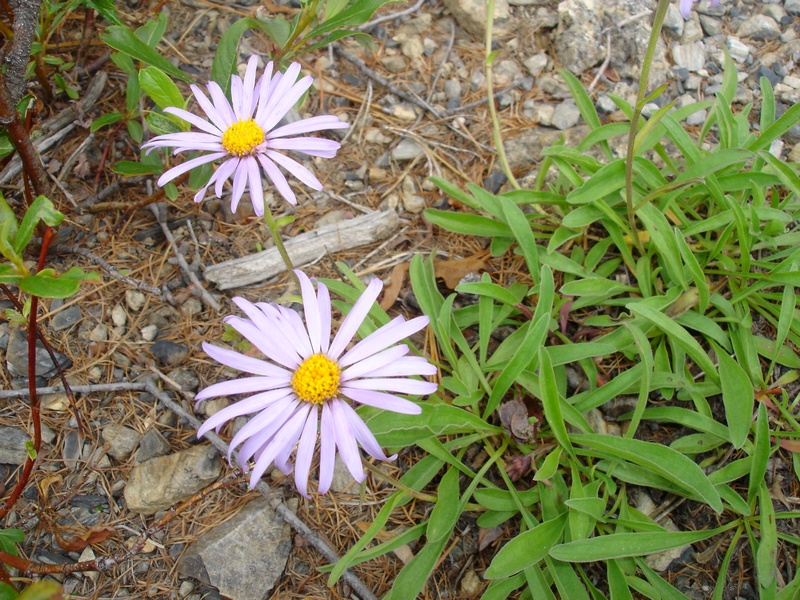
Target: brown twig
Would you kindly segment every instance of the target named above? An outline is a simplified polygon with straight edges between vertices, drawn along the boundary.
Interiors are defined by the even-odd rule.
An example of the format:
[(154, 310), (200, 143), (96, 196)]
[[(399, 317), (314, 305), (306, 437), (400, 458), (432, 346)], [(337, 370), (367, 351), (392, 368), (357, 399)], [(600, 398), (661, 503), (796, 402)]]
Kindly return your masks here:
[(39, 20), (41, 0), (11, 0), (14, 17), (13, 27), (14, 33), (13, 41), (5, 62), (7, 66), (5, 77), (8, 83), (2, 85), (7, 92), (10, 106), (15, 107), (25, 93), (26, 88), (24, 78), (30, 56), (31, 47), (36, 26)]
[[(86, 212), (97, 213), (111, 211), (126, 211), (124, 221), (130, 213), (156, 202), (161, 201), (165, 195), (165, 191), (162, 186), (152, 194), (133, 203), (125, 201), (119, 202), (115, 201), (109, 202), (99, 202), (91, 206), (85, 207)], [(176, 186), (181, 184), (188, 180), (190, 174), (186, 173), (178, 178), (173, 182)]]
[(24, 171), (30, 178), (36, 195), (47, 195), (46, 177), (41, 160), (33, 145), (27, 132), (17, 115), (15, 103), (7, 90), (7, 84), (4, 76), (0, 72), (0, 124), (6, 127), (12, 142), (22, 162)]
[(102, 268), (107, 274), (121, 282), (135, 289), (148, 292), (159, 297), (163, 295), (159, 288), (143, 281), (132, 278), (121, 273), (112, 265), (103, 259), (89, 251), (81, 247), (73, 245), (59, 244), (58, 249), (85, 257)]
[(150, 205), (150, 208), (157, 220), (169, 244), (172, 248), (181, 269), (193, 284), (194, 288), (206, 304), (218, 312), (222, 311), (222, 306), (211, 296), (202, 284), (195, 273), (190, 268), (178, 246), (166, 222), (165, 211), (159, 210), (159, 207), (155, 205)]

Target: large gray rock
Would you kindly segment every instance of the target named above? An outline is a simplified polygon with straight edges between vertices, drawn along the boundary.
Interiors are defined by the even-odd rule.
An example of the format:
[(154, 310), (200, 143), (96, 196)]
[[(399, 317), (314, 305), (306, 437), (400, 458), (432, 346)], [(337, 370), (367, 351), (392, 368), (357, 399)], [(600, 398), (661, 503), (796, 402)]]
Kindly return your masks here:
[(234, 600), (263, 600), (268, 597), (277, 580), (283, 572), (292, 545), (289, 526), (279, 518), (265, 498), (258, 498), (246, 504), (236, 516), (206, 533), (187, 549), (177, 564), (180, 573), (216, 587), (221, 594)]
[[(633, 18), (656, 8), (656, 2), (652, 0), (609, 0), (602, 5), (605, 16), (603, 23), (605, 27), (612, 26), (611, 41), (610, 65), (622, 78), (636, 80), (640, 77), (642, 58), (645, 54), (652, 31), (652, 18)], [(659, 37), (650, 70), (648, 84), (651, 90), (668, 79), (671, 68), (666, 56), (668, 47)], [(614, 24), (627, 22), (622, 29), (615, 29)], [(601, 38), (601, 42), (604, 48), (607, 40)]]
[(124, 495), (129, 509), (145, 515), (154, 514), (190, 497), (217, 479), (221, 471), (222, 465), (216, 450), (206, 445), (200, 445), (171, 455), (152, 459), (133, 468), (124, 491)]
[(30, 439), (24, 431), (11, 427), (0, 427), (0, 464), (23, 465), (29, 456), (26, 446), (26, 444)]
[(601, 43), (601, 33), (603, 26), (604, 5), (594, 0), (564, 0), (558, 4), (559, 23), (555, 36), (555, 49), (559, 63), (574, 74), (579, 74), (587, 69), (600, 63), (603, 59), (605, 54), (604, 43)]
[(756, 14), (742, 22), (736, 33), (741, 37), (748, 38), (759, 41), (769, 41), (777, 39), (781, 34), (781, 29), (774, 19), (768, 16), (760, 14)]
[[(20, 330), (14, 329), (10, 331), (6, 356), (7, 366), (11, 375), (15, 377), (23, 377), (27, 380), (28, 368), (27, 356), (28, 350), (27, 332)], [(49, 379), (57, 375), (57, 369), (44, 346), (37, 340), (35, 357), (37, 377)], [(53, 349), (56, 360), (63, 369), (69, 369), (72, 365), (72, 361), (67, 357)]]
[[(444, 0), (445, 5), (461, 27), (481, 39), (485, 37), (487, 17), (487, 4), (485, 0)], [(509, 33), (510, 13), (509, 5), (507, 0), (496, 0), (493, 16), (493, 36), (502, 36)]]

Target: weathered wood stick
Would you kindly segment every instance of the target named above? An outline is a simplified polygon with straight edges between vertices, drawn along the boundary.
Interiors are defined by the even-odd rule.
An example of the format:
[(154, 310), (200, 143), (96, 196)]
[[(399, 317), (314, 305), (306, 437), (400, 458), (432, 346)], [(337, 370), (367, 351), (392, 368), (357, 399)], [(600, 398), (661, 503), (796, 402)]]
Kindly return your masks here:
[[(333, 253), (366, 245), (385, 239), (399, 224), (399, 217), (394, 210), (376, 212), (321, 227), (315, 230), (301, 234), (284, 242), (288, 253), (294, 264), (300, 266), (317, 259), (326, 252)], [(263, 252), (227, 261), (208, 267), (204, 274), (205, 279), (215, 284), (222, 290), (245, 286), (266, 280), (286, 270), (284, 263), (279, 254), (277, 249), (273, 247)]]

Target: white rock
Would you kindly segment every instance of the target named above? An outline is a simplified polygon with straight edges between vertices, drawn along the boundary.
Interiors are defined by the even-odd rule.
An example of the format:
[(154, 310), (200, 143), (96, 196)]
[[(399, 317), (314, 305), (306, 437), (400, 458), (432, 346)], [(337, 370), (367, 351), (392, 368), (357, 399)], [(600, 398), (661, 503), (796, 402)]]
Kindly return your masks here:
[(673, 59), (678, 67), (685, 68), (692, 72), (696, 72), (704, 67), (706, 60), (706, 50), (705, 45), (701, 42), (695, 42), (688, 44), (683, 44), (673, 43), (670, 47)]
[(127, 305), (133, 312), (137, 312), (141, 310), (144, 305), (146, 301), (145, 294), (137, 290), (126, 290), (125, 296)]
[(115, 327), (125, 327), (127, 323), (128, 316), (125, 310), (121, 304), (117, 304), (112, 310), (111, 316), (112, 320)]
[(541, 52), (528, 58), (523, 61), (523, 65), (528, 71), (531, 76), (535, 78), (545, 69), (548, 63), (548, 58), (545, 52)]
[(740, 41), (736, 38), (730, 37), (726, 41), (726, 45), (734, 61), (742, 63), (746, 61), (750, 53), (750, 47)]

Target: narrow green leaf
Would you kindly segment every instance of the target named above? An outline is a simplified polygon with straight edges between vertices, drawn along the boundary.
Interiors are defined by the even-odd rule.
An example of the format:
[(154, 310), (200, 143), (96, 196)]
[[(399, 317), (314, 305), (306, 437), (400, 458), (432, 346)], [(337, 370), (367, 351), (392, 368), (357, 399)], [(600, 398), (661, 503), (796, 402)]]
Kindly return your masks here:
[(484, 216), (433, 209), (426, 209), (424, 213), (425, 219), (431, 223), (451, 232), (482, 237), (514, 237), (510, 228), (505, 224)]
[(548, 454), (541, 466), (534, 475), (533, 480), (538, 481), (549, 480), (554, 476), (559, 466), (559, 463), (562, 452), (561, 446), (556, 446)]
[(665, 268), (671, 280), (684, 291), (689, 288), (684, 274), (680, 251), (675, 240), (675, 235), (666, 218), (660, 210), (651, 204), (646, 204), (640, 208), (637, 214), (644, 224), (650, 235), (651, 241), (655, 246), (658, 252), (658, 258)]
[(461, 293), (468, 294), (473, 294), (481, 296), (485, 296), (506, 304), (513, 306), (521, 301), (522, 297), (517, 297), (507, 289), (494, 283), (478, 282), (460, 284), (454, 291)]
[(738, 449), (744, 445), (751, 425), (754, 397), (754, 391), (752, 383), (749, 377), (742, 367), (720, 347), (712, 342), (719, 362), (719, 373), (726, 419), (730, 433), (730, 439), (734, 447)]
[(770, 588), (775, 583), (777, 567), (777, 550), (778, 542), (776, 518), (773, 504), (770, 492), (765, 482), (761, 481), (759, 488), (759, 500), (760, 520), (759, 525), (760, 541), (756, 555), (756, 571), (761, 588)]
[(112, 26), (107, 28), (105, 33), (101, 35), (101, 39), (109, 46), (149, 65), (156, 66), (169, 75), (186, 82), (191, 82), (192, 78), (171, 63), (159, 53), (138, 38), (127, 27)]
[(538, 255), (538, 250), (533, 232), (530, 225), (521, 209), (514, 202), (501, 196), (497, 198), (501, 202), (501, 207), (504, 218), (509, 227), (512, 231), (520, 249), (525, 259), (529, 274), (534, 279), (533, 283), (536, 284), (535, 278), (539, 273), (540, 269)]
[(639, 315), (649, 320), (683, 348), (686, 352), (705, 373), (709, 377), (714, 380), (718, 380), (718, 375), (715, 366), (698, 342), (683, 328), (661, 312), (645, 304), (633, 302), (626, 306), (631, 312)]
[(568, 203), (577, 205), (590, 203), (607, 197), (613, 193), (623, 188), (625, 184), (625, 171), (626, 165), (624, 159), (618, 159), (604, 166), (587, 180), (567, 195), (566, 200)]
[(558, 390), (555, 375), (549, 353), (543, 345), (539, 350), (541, 398), (544, 416), (560, 447), (567, 451), (574, 458), (574, 451), (566, 427), (561, 409), (561, 399)]
[(633, 439), (615, 437), (596, 434), (571, 434), (571, 438), (574, 443), (585, 446), (602, 453), (612, 459), (619, 459), (636, 464), (676, 484), (681, 488), (692, 491), (718, 513), (722, 511), (722, 504), (719, 494), (700, 467), (692, 460), (670, 448), (659, 444)]
[(567, 518), (563, 515), (558, 518), (546, 521), (525, 532), (518, 535), (507, 543), (494, 557), (484, 576), (489, 579), (495, 579), (510, 576), (542, 561), (554, 545), (561, 539)]
[(747, 500), (748, 504), (752, 504), (764, 479), (766, 473), (769, 457), (771, 453), (769, 423), (766, 407), (763, 403), (759, 403), (755, 428), (755, 437), (752, 456), (752, 460), (749, 479)]
[(245, 17), (236, 21), (226, 28), (219, 40), (214, 56), (210, 76), (223, 90), (226, 95), (230, 92), (231, 75), (235, 74), (239, 55), (238, 46), (242, 36), (248, 29), (258, 29), (258, 22), (253, 17)]
[(633, 600), (633, 597), (628, 586), (624, 573), (616, 560), (607, 561), (607, 573), (610, 596), (610, 600)]
[(58, 211), (50, 200), (41, 194), (40, 196), (36, 197), (26, 211), (20, 223), (13, 243), (13, 247), (17, 254), (21, 254), (28, 244), (40, 220), (52, 227), (56, 227), (64, 219), (64, 215)]
[(95, 132), (103, 127), (116, 123), (123, 119), (125, 115), (117, 111), (112, 111), (112, 112), (104, 114), (93, 120), (90, 126), (90, 132), (94, 133)]
[(709, 529), (696, 532), (648, 532), (618, 533), (581, 540), (556, 546), (551, 549), (549, 553), (551, 557), (562, 561), (584, 563), (617, 559), (627, 557), (634, 557), (666, 551), (710, 538), (719, 533), (719, 529)]

